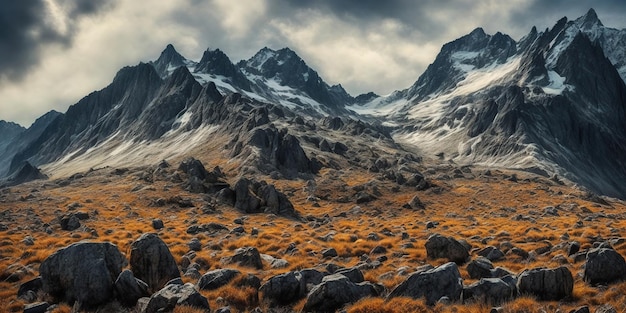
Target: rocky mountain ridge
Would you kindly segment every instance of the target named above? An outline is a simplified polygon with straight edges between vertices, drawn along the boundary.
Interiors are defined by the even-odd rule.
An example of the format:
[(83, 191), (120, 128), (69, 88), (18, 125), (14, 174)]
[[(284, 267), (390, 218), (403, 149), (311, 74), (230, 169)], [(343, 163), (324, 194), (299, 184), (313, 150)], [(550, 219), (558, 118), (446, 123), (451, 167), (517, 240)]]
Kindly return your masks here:
[(250, 59), (234, 64), (222, 50), (207, 49), (199, 62), (186, 59), (169, 44), (157, 60), (121, 69), (110, 85), (83, 98), (64, 114), (51, 117), (37, 136), (21, 139), (19, 149), (1, 151), (6, 177), (26, 162), (42, 168), (47, 174), (60, 175), (101, 166), (129, 166), (173, 158), (184, 158), (192, 149), (200, 149), (210, 138), (222, 140), (214, 145), (229, 157), (266, 173), (276, 172), (286, 177), (314, 174), (324, 167), (336, 167), (343, 161), (368, 169), (386, 154), (416, 154), (415, 158), (442, 159), (453, 163), (521, 169), (549, 176), (556, 174), (595, 192), (622, 198), (626, 197), (622, 183), (626, 178), (624, 159), (626, 152), (626, 89), (623, 78), (625, 59), (622, 46), (626, 32), (605, 27), (591, 9), (586, 15), (573, 21), (561, 19), (553, 28), (540, 32), (535, 28), (517, 42), (505, 34), (487, 35), (481, 27), (445, 45), (434, 61), (410, 88), (381, 97), (371, 93), (353, 97), (339, 85), (330, 86), (292, 50), (263, 48)]

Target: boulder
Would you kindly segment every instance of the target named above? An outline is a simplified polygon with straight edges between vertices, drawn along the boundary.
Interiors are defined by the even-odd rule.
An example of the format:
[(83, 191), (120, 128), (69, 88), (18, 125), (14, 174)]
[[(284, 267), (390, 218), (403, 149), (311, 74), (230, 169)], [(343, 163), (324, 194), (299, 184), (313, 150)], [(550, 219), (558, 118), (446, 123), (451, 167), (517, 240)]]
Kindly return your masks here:
[(523, 271), (519, 276), (517, 286), (520, 294), (529, 294), (537, 297), (541, 300), (547, 300), (547, 301), (564, 299), (572, 296), (574, 280), (571, 273), (567, 267), (561, 266), (562, 267), (551, 269), (539, 268)]
[(120, 273), (115, 282), (115, 288), (117, 295), (117, 297), (121, 304), (128, 307), (132, 307), (136, 305), (137, 301), (141, 298), (150, 296), (150, 293), (148, 291), (148, 285), (144, 282), (134, 277), (133, 273), (129, 270), (125, 270)]
[(273, 186), (263, 181), (260, 182), (248, 180), (247, 178), (240, 178), (235, 185), (235, 208), (245, 213), (270, 213), (285, 216), (298, 216), (292, 204), (287, 197)]
[(260, 208), (261, 200), (255, 195), (251, 193), (250, 189), (252, 182), (246, 178), (240, 178), (236, 183), (234, 187), (235, 197), (235, 208), (243, 212), (248, 213), (258, 213)]
[(615, 250), (607, 248), (600, 248), (598, 249), (593, 249), (587, 253), (583, 279), (591, 285), (606, 284), (612, 283), (618, 281), (626, 280), (626, 262), (622, 256)]
[(63, 230), (72, 231), (78, 229), (81, 225), (80, 220), (74, 213), (63, 216), (60, 220), (61, 229)]
[(503, 258), (504, 258), (505, 254), (500, 250), (497, 248), (492, 246), (488, 246), (477, 253), (478, 255), (486, 258), (490, 260), (491, 261), (497, 261)]
[(269, 302), (270, 306), (283, 305), (288, 305), (307, 296), (309, 286), (320, 284), (324, 276), (324, 275), (318, 271), (310, 269), (300, 271), (294, 271), (278, 275), (272, 277), (264, 284), (260, 287), (259, 291), (261, 291), (263, 299)]
[(208, 272), (203, 275), (198, 281), (197, 285), (200, 290), (212, 290), (217, 289), (227, 284), (231, 281), (236, 277), (242, 273), (238, 270), (232, 269), (217, 269)]
[(257, 248), (253, 247), (244, 247), (235, 250), (235, 254), (231, 257), (225, 259), (224, 261), (227, 263), (235, 263), (241, 266), (248, 267), (252, 267), (258, 269), (263, 269), (263, 265), (261, 257), (259, 252)]
[(155, 292), (164, 287), (166, 283), (172, 279), (180, 277), (180, 273), (174, 258), (166, 244), (154, 233), (145, 233), (138, 239), (131, 244), (130, 266), (132, 271), (137, 278), (147, 283), (151, 292)]
[(171, 284), (166, 286), (151, 296), (150, 299), (142, 313), (146, 313), (169, 312), (173, 311), (176, 306), (188, 306), (203, 309), (210, 310), (208, 300), (197, 291), (191, 283), (181, 285)]
[(484, 257), (480, 257), (471, 261), (467, 266), (467, 271), (470, 278), (474, 279), (489, 278), (493, 277), (492, 272), (494, 268), (490, 260)]
[(464, 288), (463, 293), (463, 300), (473, 300), (493, 304), (498, 304), (515, 297), (517, 293), (517, 289), (514, 283), (509, 283), (500, 278), (483, 278), (478, 281)]
[(39, 269), (42, 282), (42, 289), (54, 298), (65, 301), (71, 305), (77, 302), (78, 308), (90, 309), (111, 301), (114, 297), (114, 282), (127, 262), (125, 258), (115, 245), (108, 243), (93, 243), (84, 242), (76, 243), (56, 251), (42, 262)]
[(324, 278), (322, 283), (313, 287), (307, 297), (303, 310), (305, 312), (332, 312), (338, 310), (346, 304), (356, 302), (363, 298), (373, 296), (378, 296), (379, 292), (375, 286), (369, 283), (362, 283), (356, 284), (348, 279), (347, 277), (341, 274), (334, 274)]
[(465, 263), (469, 256), (469, 249), (462, 243), (451, 237), (445, 237), (439, 234), (435, 234), (429, 237), (425, 245), (428, 257), (434, 259), (444, 258), (451, 262), (459, 264)]
[(428, 305), (433, 305), (443, 297), (448, 297), (451, 301), (456, 301), (460, 299), (463, 288), (462, 280), (457, 266), (454, 262), (449, 262), (436, 268), (411, 274), (406, 280), (399, 285), (389, 294), (388, 298), (403, 297), (411, 297), (416, 299), (424, 297)]
[(351, 267), (353, 268), (349, 268), (341, 269), (336, 271), (335, 274), (340, 274), (345, 276), (351, 281), (354, 283), (360, 283), (364, 281), (364, 276), (362, 272), (359, 268), (355, 267)]

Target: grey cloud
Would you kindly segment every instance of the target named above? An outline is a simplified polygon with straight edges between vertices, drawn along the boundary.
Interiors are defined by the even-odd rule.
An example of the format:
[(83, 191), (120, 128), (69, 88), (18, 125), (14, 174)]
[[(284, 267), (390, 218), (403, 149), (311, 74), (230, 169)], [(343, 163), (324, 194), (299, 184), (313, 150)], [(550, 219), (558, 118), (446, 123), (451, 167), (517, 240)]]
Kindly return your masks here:
[(61, 14), (65, 14), (66, 29), (62, 30), (55, 27), (53, 19), (54, 14), (49, 4), (41, 0), (21, 0), (17, 1), (6, 1), (0, 7), (0, 80), (19, 80), (25, 76), (27, 72), (37, 65), (41, 58), (41, 47), (51, 44), (58, 44), (69, 46), (75, 33), (76, 19), (89, 14), (93, 14), (112, 4), (112, 0), (100, 1), (79, 0), (75, 1), (63, 1), (59, 3), (62, 10)]

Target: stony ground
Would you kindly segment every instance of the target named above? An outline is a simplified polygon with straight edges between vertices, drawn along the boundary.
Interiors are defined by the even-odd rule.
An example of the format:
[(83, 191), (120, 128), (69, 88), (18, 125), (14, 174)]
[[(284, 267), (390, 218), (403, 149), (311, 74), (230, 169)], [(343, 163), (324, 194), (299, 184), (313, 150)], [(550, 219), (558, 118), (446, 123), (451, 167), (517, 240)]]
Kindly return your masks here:
[[(428, 238), (435, 234), (466, 241), (470, 246), (470, 260), (476, 260), (485, 248), (494, 247), (503, 252), (503, 256), (493, 262), (493, 267), (501, 267), (517, 275), (526, 269), (566, 266), (574, 277), (573, 294), (560, 300), (541, 300), (531, 295), (524, 295), (500, 304), (502, 312), (567, 312), (585, 305), (597, 313), (611, 305), (618, 312), (626, 311), (626, 283), (622, 282), (593, 286), (582, 280), (584, 259), (569, 253), (573, 242), (578, 242), (581, 252), (603, 243), (611, 246), (622, 256), (626, 256), (626, 203), (612, 199), (604, 199), (576, 189), (559, 181), (521, 172), (447, 165), (432, 165), (419, 168), (432, 185), (425, 189), (401, 185), (359, 168), (325, 169), (313, 179), (273, 180), (269, 177), (256, 177), (276, 186), (292, 203), (300, 217), (286, 217), (273, 214), (246, 214), (205, 194), (187, 192), (179, 181), (169, 179), (159, 180), (146, 179), (145, 174), (149, 169), (118, 169), (106, 168), (74, 175), (71, 179), (37, 181), (0, 191), (0, 312), (22, 312), (29, 302), (54, 301), (41, 291), (32, 299), (18, 298), (17, 293), (21, 284), (37, 276), (42, 262), (57, 250), (79, 241), (112, 242), (129, 258), (132, 243), (145, 233), (156, 233), (167, 245), (180, 269), (188, 267), (187, 261), (197, 264), (200, 275), (215, 269), (230, 268), (258, 277), (264, 283), (276, 275), (309, 268), (325, 271), (330, 269), (359, 267), (366, 281), (384, 286), (380, 297), (366, 298), (345, 307), (348, 312), (487, 312), (496, 304), (479, 301), (440, 303), (429, 306), (424, 299), (396, 298), (385, 300), (386, 296), (419, 268), (428, 264), (435, 266), (445, 264), (449, 260), (429, 258), (425, 247)], [(232, 311), (299, 311), (305, 307), (305, 299), (299, 300), (282, 309), (270, 308), (270, 303), (256, 288), (242, 287), (235, 280), (217, 289), (200, 291), (213, 309), (229, 306)], [(261, 269), (228, 262), (238, 248), (255, 247), (264, 257)], [(237, 179), (233, 167), (218, 161), (204, 160), (206, 168), (221, 165), (226, 173), (225, 180), (233, 187)], [(468, 262), (460, 262), (458, 269), (465, 285), (477, 282), (468, 272)], [(62, 230), (62, 219), (73, 214), (79, 218), (76, 230)], [(136, 311), (113, 303), (99, 311)], [(71, 312), (69, 304), (59, 303), (50, 312)], [(224, 229), (193, 229), (209, 223), (221, 224)], [(182, 275), (183, 282), (198, 283), (198, 277)], [(423, 208), (409, 205), (415, 196), (419, 198)], [(177, 308), (174, 312), (197, 312), (189, 308)]]

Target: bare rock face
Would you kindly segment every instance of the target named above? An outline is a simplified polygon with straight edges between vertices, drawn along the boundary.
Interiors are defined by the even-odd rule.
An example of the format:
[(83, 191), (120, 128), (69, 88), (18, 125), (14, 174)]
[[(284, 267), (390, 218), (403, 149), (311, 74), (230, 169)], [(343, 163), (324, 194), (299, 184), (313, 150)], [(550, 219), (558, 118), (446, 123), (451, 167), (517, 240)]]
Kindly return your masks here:
[(40, 267), (40, 273), (42, 281), (42, 289), (53, 297), (73, 305), (77, 302), (79, 308), (90, 309), (113, 300), (115, 287), (114, 282), (127, 262), (125, 258), (115, 245), (108, 243), (88, 243), (84, 242), (74, 244), (58, 250), (43, 261)]
[(131, 252), (130, 261), (131, 269), (135, 276), (148, 284), (150, 291), (154, 292), (164, 287), (166, 283), (172, 279), (180, 277), (180, 273), (174, 258), (166, 244), (154, 233), (146, 233), (131, 244)]
[(278, 215), (294, 217), (298, 215), (289, 199), (282, 193), (276, 190), (274, 186), (263, 181), (259, 182), (250, 180), (246, 178), (242, 178), (237, 181), (234, 188), (235, 198), (235, 202), (234, 206), (239, 210), (246, 213), (270, 213)]
[(561, 266), (561, 267), (553, 269), (538, 268), (522, 272), (519, 276), (517, 286), (520, 294), (530, 294), (535, 296), (542, 300), (559, 300), (572, 296), (574, 282), (572, 274), (567, 267)]
[(389, 294), (388, 298), (401, 297), (411, 297), (416, 299), (424, 297), (428, 305), (433, 305), (443, 297), (447, 297), (450, 300), (455, 301), (460, 299), (463, 288), (462, 280), (457, 265), (451, 262), (429, 270), (414, 273), (398, 286)]
[(626, 261), (616, 250), (605, 248), (590, 250), (587, 255), (584, 273), (584, 280), (593, 285), (602, 284), (606, 284), (624, 280), (626, 279)]

